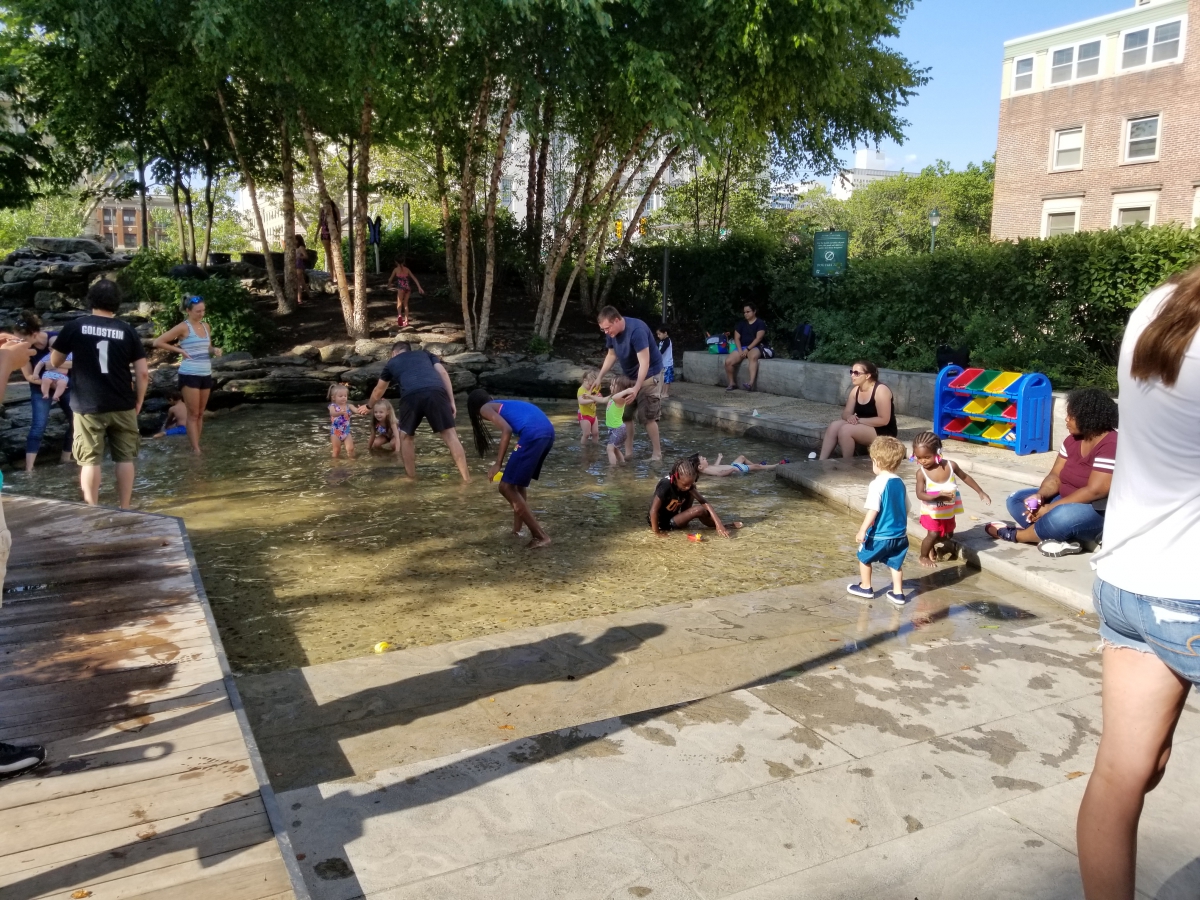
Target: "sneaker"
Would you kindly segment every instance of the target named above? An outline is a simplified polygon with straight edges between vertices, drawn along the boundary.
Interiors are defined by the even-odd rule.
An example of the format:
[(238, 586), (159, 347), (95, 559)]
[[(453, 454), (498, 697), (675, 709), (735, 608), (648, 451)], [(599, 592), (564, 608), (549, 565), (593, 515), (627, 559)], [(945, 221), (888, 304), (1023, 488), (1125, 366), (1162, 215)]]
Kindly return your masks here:
[(848, 585), (847, 589), (848, 593), (854, 596), (867, 599), (874, 599), (875, 593), (872, 588), (862, 586), (861, 583), (856, 582)]
[(886, 598), (893, 604), (897, 606), (902, 607), (907, 603), (905, 593), (899, 593), (890, 590), (886, 592)]
[(807, 458), (810, 460), (816, 460), (818, 457), (817, 451), (813, 451), (809, 453)]
[(20, 775), (35, 768), (44, 762), (46, 754), (44, 748), (39, 745), (20, 747), (0, 742), (0, 779), (12, 778)]
[(1083, 553), (1080, 542), (1072, 542), (1049, 540), (1044, 540), (1038, 543), (1038, 550), (1046, 557), (1056, 558)]

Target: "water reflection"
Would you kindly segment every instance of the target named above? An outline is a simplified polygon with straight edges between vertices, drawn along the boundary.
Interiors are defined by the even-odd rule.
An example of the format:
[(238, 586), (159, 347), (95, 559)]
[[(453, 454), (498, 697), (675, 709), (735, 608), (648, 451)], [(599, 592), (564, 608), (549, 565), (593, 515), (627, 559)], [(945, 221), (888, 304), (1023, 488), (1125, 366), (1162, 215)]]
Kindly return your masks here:
[[(781, 448), (681, 423), (663, 423), (665, 465), (640, 459), (621, 469), (609, 469), (601, 447), (579, 448), (573, 405), (546, 405), (559, 432), (559, 439), (529, 497), (556, 542), (549, 550), (531, 555), (510, 532), (511, 509), (482, 477), (463, 485), (442, 442), (423, 428), (418, 432), (418, 481), (408, 482), (397, 456), (361, 454), (357, 460), (329, 460), (326, 417), (319, 406), (247, 406), (218, 417), (205, 430), (206, 455), (197, 461), (178, 440), (147, 441), (139, 462), (134, 502), (142, 509), (182, 516), (187, 526), (231, 663), (238, 673), (261, 672), (364, 655), (380, 639), (399, 647), (443, 642), (525, 626), (853, 574), (853, 519), (778, 483), (770, 473), (701, 481), (700, 487), (720, 512), (748, 523), (734, 539), (689, 543), (680, 535), (656, 539), (644, 521), (655, 481), (676, 456), (695, 451), (777, 461)], [(16, 472), (7, 477), (10, 491), (78, 500), (74, 467), (45, 465), (30, 478)], [(483, 476), (487, 461), (472, 459), (473, 472)]]

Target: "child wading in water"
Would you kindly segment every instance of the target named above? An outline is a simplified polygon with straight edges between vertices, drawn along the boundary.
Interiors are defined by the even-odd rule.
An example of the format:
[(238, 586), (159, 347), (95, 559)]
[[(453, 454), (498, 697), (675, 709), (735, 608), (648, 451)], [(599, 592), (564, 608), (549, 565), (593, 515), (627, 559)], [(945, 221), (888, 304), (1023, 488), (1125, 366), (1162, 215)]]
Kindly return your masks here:
[(581, 428), (580, 444), (585, 446), (588, 440), (599, 442), (599, 429), (597, 419), (597, 402), (603, 399), (602, 395), (598, 393), (599, 387), (598, 370), (590, 369), (584, 372), (582, 384), (577, 391), (578, 413), (578, 418)]
[(885, 436), (874, 439), (869, 448), (876, 478), (870, 483), (865, 508), (867, 512), (855, 539), (861, 543), (857, 555), (860, 571), (860, 580), (847, 586), (851, 595), (868, 599), (874, 598), (871, 563), (883, 561), (890, 571), (893, 589), (885, 594), (888, 600), (899, 607), (906, 603), (903, 587), (902, 566), (909, 548), (907, 534), (907, 498), (905, 486), (896, 471), (905, 455), (904, 446), (894, 437)]
[[(672, 530), (685, 530), (690, 522), (694, 521), (716, 530), (719, 535), (729, 538), (729, 532), (713, 508), (694, 487), (698, 474), (693, 458), (685, 458), (677, 461), (668, 475), (662, 478), (656, 487), (648, 515), (648, 521), (653, 532), (657, 535), (664, 535)], [(735, 520), (729, 527), (739, 530), (743, 523)]]
[(918, 465), (916, 476), (916, 495), (922, 507), (920, 523), (927, 531), (921, 545), (919, 563), (930, 568), (937, 564), (932, 555), (936, 542), (945, 541), (952, 553), (955, 548), (951, 540), (956, 528), (956, 515), (964, 512), (958, 485), (959, 478), (974, 490), (986, 504), (991, 505), (991, 499), (980, 487), (975, 480), (956, 463), (940, 457), (941, 441), (933, 432), (922, 432), (915, 437), (913, 443), (913, 456)]
[(628, 427), (624, 420), (624, 415), (627, 404), (619, 404), (614, 400), (613, 396), (634, 386), (635, 382), (626, 376), (616, 375), (611, 378), (609, 390), (610, 394), (606, 411), (606, 425), (609, 431), (606, 447), (609, 465), (623, 465), (625, 461), (624, 445), (627, 437)]
[(372, 409), (374, 429), (369, 444), (369, 450), (382, 449), (391, 451), (398, 454), (401, 448), (397, 418), (391, 402), (385, 399), (379, 399)]
[(406, 327), (409, 323), (410, 308), (409, 303), (413, 284), (421, 295), (425, 293), (415, 275), (407, 266), (405, 256), (394, 261), (394, 268), (389, 276), (387, 284), (389, 287), (395, 280), (397, 295), (397, 326)]
[(673, 347), (667, 325), (661, 325), (656, 328), (657, 345), (662, 359), (663, 371), (663, 386), (662, 395), (665, 399), (668, 395), (669, 387), (674, 381)]
[(174, 436), (186, 435), (187, 407), (183, 400), (182, 395), (178, 390), (172, 390), (167, 392), (166, 396), (171, 405), (164, 419), (162, 427), (155, 437)]
[[(731, 463), (722, 465), (721, 461), (723, 454), (719, 454), (715, 463), (709, 463), (707, 459), (700, 455), (696, 455), (691, 458), (696, 465), (698, 474), (708, 477), (726, 477), (735, 474), (745, 475), (754, 472), (773, 470), (778, 464), (753, 464), (745, 455), (739, 455)], [(779, 464), (786, 464), (786, 459)]]
[[(514, 400), (495, 400), (481, 387), (468, 394), (468, 409), (477, 451), (484, 458), (491, 449), (492, 440), (484, 419), (502, 430), (496, 460), (488, 468), (489, 479), (493, 481), (502, 470), (498, 492), (511, 504), (513, 511), (513, 533), (519, 535), (523, 525), (529, 527), (531, 539), (526, 548), (535, 549), (550, 546), (551, 539), (532, 512), (526, 499), (529, 482), (539, 478), (542, 465), (553, 446), (555, 435), (553, 424), (535, 404)], [(519, 440), (505, 467), (504, 459), (514, 433)]]
[(354, 457), (354, 447), (351, 432), (351, 415), (356, 414), (366, 414), (367, 410), (365, 406), (353, 407), (348, 400), (348, 386), (341, 384), (332, 384), (328, 391), (332, 456), (338, 458), (343, 445), (349, 457)]

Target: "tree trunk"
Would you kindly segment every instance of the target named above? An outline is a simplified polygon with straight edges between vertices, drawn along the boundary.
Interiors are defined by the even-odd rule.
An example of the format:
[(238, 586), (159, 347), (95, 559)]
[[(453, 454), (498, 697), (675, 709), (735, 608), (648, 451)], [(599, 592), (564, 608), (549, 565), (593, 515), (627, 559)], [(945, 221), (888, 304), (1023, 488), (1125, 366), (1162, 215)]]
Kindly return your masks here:
[(360, 130), (358, 140), (358, 166), (355, 196), (355, 216), (358, 222), (357, 233), (358, 239), (354, 244), (354, 267), (355, 285), (353, 326), (351, 336), (357, 338), (369, 338), (367, 266), (366, 259), (369, 212), (368, 208), (369, 192), (369, 168), (373, 111), (371, 95), (368, 91), (364, 95), (360, 118)]
[(482, 351), (486, 347), (495, 270), (495, 215), (508, 134), (518, 99), (518, 93), (515, 88), (509, 98), (500, 123), (485, 210), (485, 273), (481, 299), (476, 318), (477, 324), (475, 350)]
[(299, 285), (297, 280), (295, 224), (294, 162), (286, 113), (280, 113), (280, 148), (282, 188), (281, 193), (281, 209), (283, 221), (284, 281), (284, 302), (278, 305), (277, 310), (280, 314), (289, 314), (295, 312)]
[(332, 238), (331, 245), (336, 249), (328, 263), (336, 279), (344, 321), (349, 336), (353, 320), (353, 306), (345, 273), (341, 245), (342, 238), (340, 219), (334, 212), (334, 204), (328, 190), (324, 175), (323, 165), (312, 126), (303, 108), (299, 107), (298, 114), (304, 136), (308, 156)]
[(538, 155), (535, 196), (534, 225), (533, 237), (535, 253), (535, 264), (539, 260), (544, 236), (544, 219), (546, 178), (549, 148), (554, 120), (554, 105), (553, 96), (548, 96), (543, 109), (542, 133)]
[(145, 176), (145, 169), (146, 165), (140, 140), (136, 149), (137, 157), (137, 166), (139, 182), (139, 191), (141, 206), (141, 247), (145, 248), (149, 246), (149, 234), (147, 188)]
[[(533, 243), (532, 239), (535, 214), (535, 190), (538, 168), (537, 147), (533, 128), (527, 128), (528, 144), (528, 151), (525, 228), (529, 254), (532, 260), (532, 253)], [(540, 114), (540, 100), (534, 107), (530, 114), (529, 123), (536, 122)]]
[(190, 261), (194, 264), (198, 264), (198, 258), (196, 252), (194, 213), (193, 201), (190, 183), (181, 182), (181, 186), (184, 194), (184, 207), (186, 211), (187, 231), (189, 245)]
[(475, 350), (475, 328), (472, 320), (469, 284), (468, 255), (471, 239), (469, 215), (474, 202), (475, 188), (475, 145), (479, 132), (485, 127), (492, 86), (491, 74), (485, 74), (476, 108), (468, 131), (461, 175), (460, 195), (459, 273), (466, 345), (468, 350)]
[(265, 260), (265, 264), (269, 284), (278, 305), (282, 305), (282, 289), (275, 270), (268, 239), (257, 198), (256, 182), (247, 164), (235, 134), (222, 91), (218, 85), (217, 96), (229, 137), (238, 165), (251, 200), (251, 204), (256, 223)]
[(447, 283), (452, 302), (459, 302), (459, 281), (457, 273), (456, 252), (450, 222), (450, 206), (445, 167), (444, 148), (441, 143), (437, 143), (435, 148), (436, 178), (441, 212), (443, 239), (447, 270)]
[(205, 230), (203, 248), (203, 266), (207, 267), (209, 262), (215, 207), (212, 189), (214, 174), (214, 166), (211, 157), (206, 160), (205, 173)]
[[(624, 261), (630, 244), (633, 229), (628, 229), (622, 242), (616, 253), (602, 292), (597, 302), (597, 307), (603, 307), (606, 303), (616, 275)], [(656, 189), (661, 179), (680, 149), (678, 145), (667, 153), (643, 195), (634, 216), (635, 221), (640, 217), (650, 197)]]
[[(348, 151), (346, 167), (347, 177), (347, 204), (345, 208), (348, 214), (347, 225), (347, 249), (350, 255), (351, 263), (353, 267), (355, 240), (355, 220), (354, 173), (354, 154), (355, 150), (353, 136), (348, 141)], [(348, 321), (348, 328), (353, 329), (353, 325)], [(339, 243), (338, 251), (340, 254), (341, 250)]]
[(177, 227), (180, 254), (184, 263), (189, 263), (187, 249), (186, 236), (183, 216), (180, 201), (180, 180), (178, 168), (174, 168), (172, 184), (173, 209)]
[[(586, 257), (587, 247), (585, 246), (572, 271), (565, 286), (562, 299), (548, 333), (547, 340), (552, 345), (569, 300), (570, 294), (577, 277), (586, 264)], [(581, 295), (583, 290), (583, 285), (586, 280), (586, 272), (584, 278), (580, 281)]]

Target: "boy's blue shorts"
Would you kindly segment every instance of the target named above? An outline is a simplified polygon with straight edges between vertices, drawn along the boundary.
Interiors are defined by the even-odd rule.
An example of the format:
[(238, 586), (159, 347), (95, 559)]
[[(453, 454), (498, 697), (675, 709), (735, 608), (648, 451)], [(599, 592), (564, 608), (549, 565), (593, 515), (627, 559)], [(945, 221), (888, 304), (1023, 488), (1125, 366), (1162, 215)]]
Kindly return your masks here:
[(174, 426), (165, 430), (165, 435), (170, 436), (175, 436), (186, 435), (187, 431), (186, 426), (178, 425), (179, 426)]
[(909, 548), (909, 543), (907, 537), (883, 540), (868, 537), (857, 552), (858, 561), (868, 565), (877, 562), (883, 562), (890, 570), (901, 570)]
[(663, 373), (664, 377), (663, 380), (665, 384), (669, 384), (674, 383), (674, 366), (664, 367)]
[(544, 435), (533, 435), (526, 439), (523, 435), (516, 448), (511, 454), (505, 466), (501, 481), (521, 487), (527, 487), (531, 481), (539, 478), (542, 465), (554, 442), (554, 434)]

